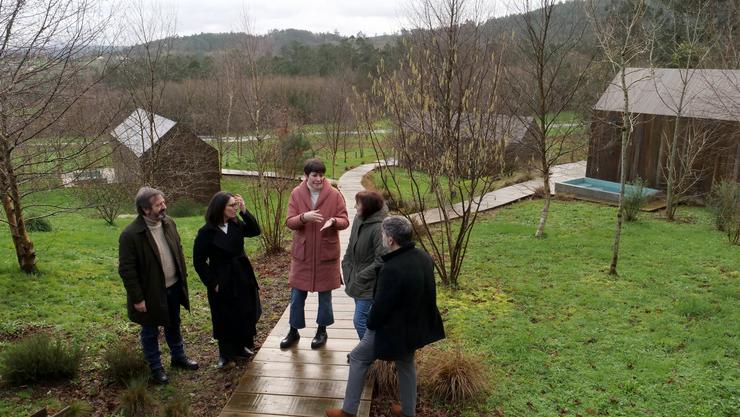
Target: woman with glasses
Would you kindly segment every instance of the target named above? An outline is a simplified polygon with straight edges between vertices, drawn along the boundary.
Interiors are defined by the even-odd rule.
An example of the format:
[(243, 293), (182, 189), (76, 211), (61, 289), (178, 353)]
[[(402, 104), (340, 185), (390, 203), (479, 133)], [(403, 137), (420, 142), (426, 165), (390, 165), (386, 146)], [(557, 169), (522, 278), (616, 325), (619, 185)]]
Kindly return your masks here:
[(244, 238), (259, 236), (260, 229), (254, 216), (246, 209), (244, 201), (240, 195), (233, 195), (227, 192), (218, 192), (212, 197), (205, 215), (206, 224), (199, 230), (194, 244), (193, 261), (195, 269), (207, 290), (213, 325), (213, 337), (218, 341), (219, 353), (218, 367), (223, 368), (239, 358), (245, 358), (252, 354), (257, 322), (261, 314), (261, 306), (259, 296), (259, 289), (253, 269), (244, 249)]

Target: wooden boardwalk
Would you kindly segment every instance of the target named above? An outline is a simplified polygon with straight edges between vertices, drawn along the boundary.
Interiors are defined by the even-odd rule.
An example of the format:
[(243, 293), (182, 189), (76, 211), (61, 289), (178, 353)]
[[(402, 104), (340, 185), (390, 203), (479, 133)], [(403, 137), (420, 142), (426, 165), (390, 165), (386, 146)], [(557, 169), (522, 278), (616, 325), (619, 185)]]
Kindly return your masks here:
[[(310, 343), (316, 329), (317, 294), (310, 293), (306, 302), (306, 316), (307, 328), (300, 330), (301, 338), (297, 345), (287, 350), (280, 350), (279, 342), (288, 332), (288, 308), (284, 313), (246, 369), (220, 417), (322, 417), (326, 408), (340, 408), (343, 400), (349, 368), (346, 355), (359, 343), (352, 322), (354, 303), (341, 289), (333, 291), (333, 302), (335, 322), (327, 331), (329, 337), (326, 345), (319, 350), (311, 350)], [(536, 179), (526, 183), (504, 188), (485, 195), (481, 204), (481, 210), (492, 209), (532, 195), (538, 184)], [(354, 194), (364, 189), (361, 182), (363, 176), (376, 168), (378, 164), (365, 164), (347, 172), (339, 179), (338, 186), (346, 200), (350, 221), (355, 217)], [(562, 165), (555, 170), (553, 181), (583, 176), (585, 172), (585, 162)], [(369, 417), (371, 393), (371, 387), (366, 385), (358, 413), (360, 417)], [(341, 251), (343, 257), (349, 238), (351, 226), (340, 233)], [(441, 210), (434, 209), (425, 214), (429, 223), (439, 221)], [(454, 207), (449, 211), (455, 218)]]

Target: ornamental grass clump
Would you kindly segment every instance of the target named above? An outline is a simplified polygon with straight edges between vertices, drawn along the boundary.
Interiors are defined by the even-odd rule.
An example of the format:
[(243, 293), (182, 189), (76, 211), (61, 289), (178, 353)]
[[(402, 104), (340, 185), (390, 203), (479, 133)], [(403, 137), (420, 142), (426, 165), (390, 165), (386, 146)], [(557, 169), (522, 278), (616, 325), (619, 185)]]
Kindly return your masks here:
[(125, 343), (117, 344), (106, 350), (104, 354), (104, 361), (106, 364), (106, 372), (109, 378), (118, 383), (123, 385), (133, 379), (143, 378), (147, 376), (149, 372), (149, 368), (141, 353), (136, 349)]
[(464, 352), (458, 347), (447, 350), (443, 350), (435, 348), (428, 348), (423, 351), (419, 374), (420, 384), (429, 398), (439, 402), (451, 404), (460, 404), (474, 402), (483, 398), (489, 389), (488, 375), (481, 359)]
[(147, 381), (144, 377), (130, 380), (125, 390), (121, 393), (120, 406), (121, 412), (124, 417), (142, 417), (149, 416), (151, 409), (155, 403), (148, 391)]
[(192, 415), (190, 411), (188, 403), (186, 402), (184, 398), (180, 396), (176, 396), (167, 402), (163, 411), (162, 416), (165, 417), (191, 417)]
[(0, 371), (4, 380), (11, 385), (19, 385), (70, 379), (76, 376), (79, 368), (83, 353), (81, 348), (76, 344), (69, 345), (63, 339), (52, 339), (49, 335), (40, 334), (31, 336), (9, 347), (2, 356)]

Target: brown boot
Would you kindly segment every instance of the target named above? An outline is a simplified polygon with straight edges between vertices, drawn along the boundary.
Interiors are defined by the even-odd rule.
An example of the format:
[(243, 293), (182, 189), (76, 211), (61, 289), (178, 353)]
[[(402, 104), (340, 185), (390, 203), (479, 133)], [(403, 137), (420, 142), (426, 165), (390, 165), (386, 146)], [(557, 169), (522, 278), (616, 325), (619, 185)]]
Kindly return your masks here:
[(393, 416), (398, 417), (408, 417), (403, 414), (402, 409), (400, 404), (395, 404), (395, 403), (391, 405), (391, 412)]
[(333, 408), (331, 409), (327, 409), (326, 408), (325, 413), (327, 417), (355, 417), (355, 415), (347, 413), (344, 410), (340, 409)]

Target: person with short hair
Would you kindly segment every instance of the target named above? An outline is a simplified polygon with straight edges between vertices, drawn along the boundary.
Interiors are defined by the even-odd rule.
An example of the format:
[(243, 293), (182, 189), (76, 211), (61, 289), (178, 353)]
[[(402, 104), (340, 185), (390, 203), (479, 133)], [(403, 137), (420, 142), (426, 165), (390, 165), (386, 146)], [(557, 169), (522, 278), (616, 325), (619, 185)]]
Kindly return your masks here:
[(189, 310), (189, 303), (185, 260), (179, 235), (174, 221), (166, 215), (166, 204), (164, 194), (159, 190), (148, 187), (141, 187), (138, 192), (135, 201), (138, 216), (124, 229), (119, 238), (119, 272), (126, 290), (128, 316), (130, 320), (141, 325), (140, 335), (143, 352), (152, 372), (152, 379), (159, 384), (167, 384), (169, 379), (162, 365), (158, 339), (160, 326), (164, 327), (165, 338), (170, 350), (171, 366), (191, 370), (198, 370), (198, 364), (186, 356), (181, 332), (180, 305)]
[(279, 343), (282, 349), (289, 348), (299, 341), (300, 337), (298, 330), (306, 327), (304, 306), (308, 292), (318, 292), (317, 332), (311, 343), (311, 349), (317, 349), (324, 345), (328, 337), (326, 328), (335, 322), (331, 301), (331, 291), (341, 286), (339, 231), (345, 229), (349, 226), (348, 214), (343, 196), (338, 190), (334, 189), (324, 175), (326, 171), (325, 165), (319, 159), (309, 159), (304, 166), (305, 180), (291, 191), (286, 221), (286, 225), (293, 231), (289, 277), (289, 284), (291, 288), (290, 315), (289, 319), (290, 329), (288, 335)]
[(221, 191), (212, 196), (205, 215), (206, 224), (199, 229), (193, 246), (193, 264), (201, 280), (206, 287), (213, 328), (213, 336), (218, 342), (219, 357), (217, 367), (222, 368), (229, 366), (235, 359), (246, 358), (253, 354), (256, 325), (261, 315), (259, 288), (253, 268), (246, 254), (244, 247), (245, 237), (259, 236), (261, 232), (257, 220), (247, 209), (243, 198), (239, 195)]
[(373, 303), (373, 293), (377, 277), (377, 270), (382, 264), (382, 257), (387, 251), (382, 243), (381, 223), (388, 213), (381, 195), (377, 192), (364, 190), (355, 195), (357, 213), (353, 221), (348, 245), (342, 261), (342, 270), (346, 293), (355, 300), (355, 310), (353, 318), (353, 323), (360, 341), (364, 336), (368, 314)]
[(378, 275), (373, 303), (367, 323), (367, 329), (363, 338), (350, 354), (350, 369), (342, 409), (326, 409), (326, 417), (354, 417), (357, 413), (368, 369), (376, 359), (395, 361), (399, 384), (399, 396), (401, 404), (392, 404), (391, 414), (397, 417), (415, 416), (416, 400), (416, 373), (414, 361), (415, 351), (445, 337), (442, 319), (436, 304), (436, 288), (432, 257), (423, 250), (416, 248), (412, 240), (413, 227), (406, 218), (399, 216), (389, 216), (382, 221), (382, 240), (389, 252), (383, 256), (383, 264)]

